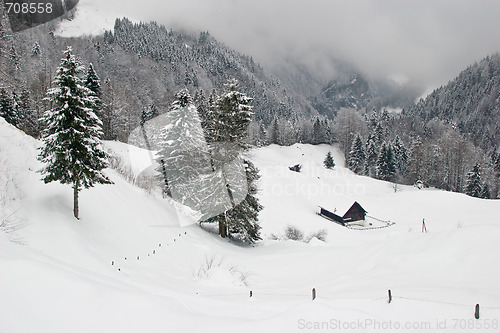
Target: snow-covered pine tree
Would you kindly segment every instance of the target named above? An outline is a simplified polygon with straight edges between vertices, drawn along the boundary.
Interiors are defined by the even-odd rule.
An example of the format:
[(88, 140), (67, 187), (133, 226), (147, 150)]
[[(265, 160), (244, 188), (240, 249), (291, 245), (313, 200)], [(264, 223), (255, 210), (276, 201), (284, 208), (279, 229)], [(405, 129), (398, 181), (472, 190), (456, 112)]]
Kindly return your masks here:
[(244, 160), (248, 186), (248, 193), (246, 197), (243, 201), (227, 212), (225, 219), (227, 223), (228, 229), (230, 235), (248, 243), (253, 243), (262, 239), (260, 236), (260, 231), (261, 227), (258, 222), (258, 214), (264, 208), (260, 204), (256, 196), (258, 191), (257, 182), (260, 177), (258, 173), (258, 170), (252, 162), (248, 160)]
[(65, 51), (53, 83), (54, 87), (48, 90), (46, 100), (54, 107), (44, 113), (42, 120), (46, 127), (42, 133), (43, 146), (38, 157), (41, 162), (45, 163), (45, 167), (41, 171), (44, 182), (58, 181), (64, 184), (71, 184), (73, 189), (74, 207), (74, 215), (78, 220), (79, 216), (78, 196), (81, 189), (92, 187), (96, 184), (110, 184), (112, 183), (101, 171), (108, 166), (107, 155), (101, 147), (100, 139), (102, 135), (101, 122), (92, 110), (94, 103), (94, 98), (91, 91), (85, 85), (84, 80), (79, 76), (84, 72), (84, 68), (72, 53), (72, 48), (68, 47)]
[(408, 161), (408, 152), (399, 136), (397, 135), (394, 140), (392, 146), (393, 146), (394, 158), (397, 170), (402, 177), (405, 177)]
[(396, 171), (396, 167), (394, 159), (393, 151), (391, 145), (384, 142), (380, 151), (377, 163), (376, 174), (377, 172), (377, 178), (387, 181), (392, 181), (394, 175)]
[(237, 80), (231, 80), (225, 87), (223, 93), (215, 99), (215, 102), (209, 113), (214, 118), (208, 122), (213, 124), (212, 135), (210, 139), (214, 170), (220, 170), (230, 198), (232, 203), (232, 208), (204, 222), (218, 223), (220, 236), (224, 238), (229, 235), (237, 237), (248, 242), (253, 242), (259, 240), (260, 228), (257, 217), (258, 213), (262, 208), (255, 195), (257, 190), (255, 182), (258, 178), (258, 171), (250, 162), (246, 160), (246, 179), (248, 186), (248, 192), (243, 200), (237, 203), (233, 201), (233, 193), (239, 189), (232, 188), (228, 176), (231, 170), (226, 170), (227, 166), (234, 163), (247, 148), (247, 132), (253, 113), (250, 103), (253, 100), (238, 90)]
[(197, 111), (190, 94), (187, 89), (182, 89), (176, 94), (170, 110), (167, 115), (169, 122), (160, 132), (160, 148), (156, 158), (158, 162), (160, 175), (165, 186), (164, 193), (169, 193), (177, 200), (189, 199), (192, 195), (183, 192), (190, 191), (184, 185), (211, 171), (208, 148), (205, 141), (204, 134), (201, 128)]
[(36, 112), (32, 109), (31, 104), (30, 94), (28, 89), (24, 88), (20, 92), (17, 103), (21, 121), (20, 128), (26, 133), (34, 137), (37, 137), (39, 133), (38, 128), (38, 119), (39, 117)]
[(36, 41), (35, 41), (32, 47), (31, 54), (32, 57), (37, 57), (41, 55), (41, 49), (39, 43)]
[(491, 199), (491, 195), (488, 183), (484, 182), (486, 183), (483, 183), (481, 192), (480, 197), (480, 198), (487, 199)]
[(11, 98), (12, 104), (12, 113), (11, 124), (19, 128), (23, 120), (22, 117), (21, 110), (19, 101), (20, 101), (18, 96), (16, 92), (14, 90), (12, 93), (12, 100)]
[(269, 132), (268, 130), (269, 136), (269, 142), (272, 144), (281, 144), (282, 140), (281, 139), (281, 134), (279, 124), (277, 118), (275, 118), (270, 127)]
[(326, 129), (323, 122), (321, 122), (319, 118), (316, 118), (316, 119), (313, 125), (313, 144), (317, 144), (326, 143)]
[(86, 77), (85, 82), (85, 86), (91, 91), (91, 95), (93, 98), (93, 104), (92, 108), (94, 112), (99, 118), (103, 122), (103, 116), (102, 93), (100, 80), (96, 72), (92, 63), (90, 63), (88, 68)]
[(351, 145), (351, 149), (349, 153), (348, 166), (350, 170), (358, 174), (362, 173), (364, 170), (364, 166), (366, 157), (361, 137), (357, 134)]
[(152, 101), (147, 108), (143, 108), (141, 115), (140, 125), (142, 126), (148, 121), (154, 118), (159, 115), (159, 113), (158, 109), (154, 103)]
[(225, 86), (225, 91), (216, 99), (215, 118), (216, 122), (215, 127), (215, 142), (235, 143), (239, 148), (243, 149), (247, 148), (246, 144), (247, 130), (253, 115), (252, 107), (250, 104), (252, 99), (245, 94), (238, 91), (238, 82), (235, 80), (230, 80)]
[(329, 169), (333, 169), (335, 166), (334, 160), (330, 151), (327, 154), (323, 163), (326, 168)]
[(424, 181), (423, 177), (424, 171), (424, 150), (423, 143), (418, 136), (413, 139), (410, 150), (408, 165), (407, 170), (409, 179), (412, 184), (418, 181)]
[(476, 163), (470, 172), (467, 173), (466, 178), (465, 193), (470, 196), (480, 198), (483, 191), (483, 188), (481, 180), (481, 167), (479, 163)]
[(366, 157), (364, 174), (370, 177), (375, 177), (376, 175), (376, 164), (377, 166), (378, 155), (376, 145), (376, 140), (374, 135), (373, 134), (368, 137), (368, 138), (366, 146)]
[(4, 118), (7, 122), (15, 126), (17, 126), (18, 120), (17, 116), (15, 112), (14, 105), (13, 101), (5, 88), (1, 88), (0, 91), (0, 116)]

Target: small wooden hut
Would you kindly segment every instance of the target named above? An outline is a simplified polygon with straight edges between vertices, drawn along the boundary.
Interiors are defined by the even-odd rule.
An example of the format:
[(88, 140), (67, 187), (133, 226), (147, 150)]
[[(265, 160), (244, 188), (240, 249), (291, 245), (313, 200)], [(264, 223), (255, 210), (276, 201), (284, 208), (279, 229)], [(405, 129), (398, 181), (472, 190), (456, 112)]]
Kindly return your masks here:
[(339, 224), (343, 226), (358, 225), (364, 226), (366, 215), (367, 212), (361, 206), (358, 202), (354, 202), (354, 203), (349, 209), (342, 217), (325, 209), (320, 207), (319, 215), (327, 219)]

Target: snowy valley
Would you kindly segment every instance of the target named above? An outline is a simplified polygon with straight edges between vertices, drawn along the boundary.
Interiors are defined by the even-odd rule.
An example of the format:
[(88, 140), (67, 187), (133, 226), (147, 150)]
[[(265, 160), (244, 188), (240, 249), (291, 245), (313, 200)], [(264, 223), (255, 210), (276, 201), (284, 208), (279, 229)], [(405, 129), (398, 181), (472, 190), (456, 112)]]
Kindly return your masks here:
[[(80, 193), (80, 221), (72, 216), (72, 188), (58, 183), (44, 184), (40, 179), (37, 147), (42, 143), (16, 129), (0, 118), (0, 183), (1, 187), (0, 238), (0, 332), (226, 332), (379, 331), (383, 330), (408, 331), (497, 332), (500, 324), (500, 298), (498, 254), (500, 249), (499, 201), (479, 199), (456, 193), (398, 185), (355, 174), (344, 167), (344, 157), (337, 146), (296, 144), (288, 147), (274, 145), (250, 150), (248, 156), (260, 170), (259, 199), (264, 208), (259, 216), (262, 240), (253, 245), (240, 244), (203, 230), (188, 211), (155, 191), (136, 187), (113, 168), (104, 170), (115, 185), (100, 185)], [(359, 202), (371, 217), (396, 223), (388, 228), (352, 231), (317, 215), (318, 206), (344, 213), (355, 201)], [(151, 153), (123, 143), (108, 141), (103, 146), (128, 166), (129, 179), (135, 179), (151, 166)], [(289, 226), (303, 233), (303, 241), (286, 239), (286, 230)], [(324, 169), (323, 158), (331, 150), (336, 164), (333, 170)], [(302, 164), (301, 173), (289, 171), (289, 166)], [(480, 319), (474, 319), (475, 304), (480, 304)], [(422, 233), (423, 218), (428, 232)], [(392, 294), (392, 301), (388, 303), (388, 289)]]

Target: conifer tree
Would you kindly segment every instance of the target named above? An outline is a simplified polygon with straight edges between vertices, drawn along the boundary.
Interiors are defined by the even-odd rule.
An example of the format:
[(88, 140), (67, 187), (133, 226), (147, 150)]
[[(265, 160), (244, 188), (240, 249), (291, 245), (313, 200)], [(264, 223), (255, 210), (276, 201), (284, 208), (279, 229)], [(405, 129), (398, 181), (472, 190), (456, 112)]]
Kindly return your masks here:
[(376, 175), (376, 168), (377, 164), (378, 156), (376, 145), (376, 140), (374, 135), (370, 135), (367, 141), (366, 148), (366, 157), (364, 174), (370, 177), (375, 177)]
[(481, 197), (481, 194), (483, 194), (483, 188), (481, 180), (481, 168), (479, 163), (476, 163), (470, 172), (467, 173), (466, 178), (465, 193), (470, 196), (475, 197)]
[(349, 155), (348, 166), (350, 170), (358, 174), (362, 173), (364, 170), (364, 166), (366, 157), (363, 146), (363, 143), (358, 133), (353, 141)]
[[(157, 159), (162, 180), (165, 184), (164, 192), (169, 193), (176, 199), (181, 201), (190, 196), (190, 189), (183, 186), (191, 181), (196, 180), (201, 175), (210, 172), (210, 162), (208, 158), (208, 149), (200, 123), (197, 111), (190, 94), (187, 89), (182, 89), (176, 94), (176, 98), (172, 104), (170, 111), (166, 114), (170, 122), (160, 131), (160, 144), (161, 148), (157, 155)], [(199, 203), (193, 203), (194, 207)]]
[(393, 145), (394, 158), (396, 166), (397, 171), (404, 177), (406, 175), (406, 171), (408, 162), (408, 155), (407, 150), (404, 145), (399, 136), (396, 136), (394, 140)]
[(102, 93), (100, 80), (96, 72), (92, 63), (90, 63), (87, 73), (85, 82), (85, 86), (91, 91), (91, 96), (93, 100), (93, 104), (92, 108), (94, 112), (99, 118), (103, 122), (103, 116)]
[(272, 123), (270, 130), (269, 141), (272, 144), (281, 144), (281, 138), (279, 124), (277, 119), (276, 117)]
[(248, 193), (243, 201), (234, 207), (232, 210), (228, 211), (225, 217), (229, 233), (234, 237), (236, 237), (245, 242), (252, 243), (262, 239), (260, 236), (260, 231), (261, 227), (258, 222), (258, 214), (264, 208), (260, 204), (256, 196), (258, 189), (256, 183), (260, 177), (258, 173), (258, 170), (250, 160), (244, 160), (248, 186)]
[(12, 93), (12, 100), (11, 98), (12, 104), (12, 115), (10, 118), (10, 123), (15, 126), (19, 128), (23, 120), (22, 118), (23, 118), (21, 113), (20, 102), (19, 98), (16, 92), (14, 90)]
[(424, 181), (423, 177), (424, 171), (423, 158), (424, 160), (424, 151), (423, 144), (420, 139), (420, 136), (413, 139), (410, 150), (408, 165), (407, 169), (409, 178), (412, 183), (419, 181)]
[(35, 41), (32, 47), (31, 54), (32, 57), (37, 57), (41, 55), (41, 49), (39, 43)]
[(489, 187), (487, 183), (485, 182), (482, 186), (481, 195), (480, 193), (480, 198), (487, 199), (491, 199), (491, 196)]
[(384, 142), (380, 151), (377, 163), (377, 167), (376, 172), (379, 179), (387, 181), (392, 181), (395, 173), (396, 169), (393, 152), (391, 145)]
[(220, 170), (226, 189), (231, 200), (232, 208), (204, 222), (218, 223), (220, 236), (224, 238), (229, 235), (237, 237), (248, 242), (253, 242), (260, 239), (260, 227), (258, 223), (258, 212), (262, 209), (255, 195), (257, 190), (255, 182), (258, 178), (258, 171), (250, 162), (246, 160), (246, 178), (248, 189), (246, 196), (241, 202), (234, 202), (233, 193), (238, 190), (230, 185), (228, 166), (240, 157), (241, 153), (249, 147), (246, 142), (247, 130), (253, 115), (252, 107), (249, 103), (253, 100), (238, 90), (237, 81), (231, 80), (225, 87), (223, 93), (216, 98), (208, 114), (213, 116), (213, 120), (207, 121), (213, 124), (213, 128), (210, 128), (213, 164), (214, 171)]
[(0, 116), (4, 118), (7, 122), (14, 125), (15, 123), (15, 117), (12, 100), (11, 99), (5, 88), (1, 88), (0, 91)]
[(42, 120), (46, 126), (42, 133), (43, 144), (38, 159), (46, 165), (41, 171), (45, 183), (56, 181), (66, 184), (71, 184), (73, 189), (74, 209), (74, 215), (78, 220), (79, 212), (78, 195), (82, 188), (92, 187), (96, 184), (109, 184), (113, 183), (101, 172), (107, 165), (107, 155), (101, 147), (100, 139), (102, 135), (101, 122), (93, 111), (95, 102), (92, 92), (85, 85), (81, 76), (85, 69), (72, 53), (72, 48), (68, 47), (64, 54), (53, 83), (54, 88), (48, 90), (46, 99), (53, 108), (45, 112)]
[(327, 154), (323, 163), (326, 168), (329, 169), (333, 169), (335, 166), (334, 160), (330, 151)]

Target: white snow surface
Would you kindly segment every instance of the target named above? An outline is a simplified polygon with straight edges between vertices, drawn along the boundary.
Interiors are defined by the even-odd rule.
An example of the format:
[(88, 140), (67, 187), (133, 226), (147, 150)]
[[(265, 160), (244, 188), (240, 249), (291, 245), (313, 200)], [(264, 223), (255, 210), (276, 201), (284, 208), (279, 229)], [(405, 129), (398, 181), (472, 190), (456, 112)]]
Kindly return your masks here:
[[(398, 186), (395, 193), (393, 184), (355, 175), (343, 167), (343, 158), (337, 147), (301, 145), (286, 147), (271, 146), (252, 150), (250, 154), (261, 172), (259, 197), (264, 208), (260, 216), (263, 240), (254, 246), (236, 244), (203, 230), (196, 224), (180, 223), (190, 218), (169, 201), (132, 185), (111, 169), (105, 170), (115, 185), (100, 185), (80, 193), (80, 221), (72, 217), (72, 188), (56, 183), (44, 184), (40, 179), (36, 147), (41, 143), (17, 131), (0, 118), (0, 178), (3, 190), (2, 212), (15, 212), (10, 224), (23, 227), (11, 233), (0, 231), (0, 332), (65, 332), (288, 332), (321, 331), (365, 332), (376, 331), (475, 332), (498, 332), (500, 313), (499, 219), (500, 201), (478, 199), (438, 190)], [(389, 228), (373, 230), (350, 230), (315, 215), (318, 204), (342, 214), (357, 200), (373, 217), (397, 222)], [(270, 239), (271, 234), (282, 235), (289, 224), (308, 234), (327, 229), (326, 243), (314, 238), (309, 242)], [(147, 152), (129, 146), (134, 173), (151, 164)], [(337, 164), (333, 171), (325, 169), (321, 163), (330, 149)], [(128, 150), (124, 144), (106, 143), (105, 147), (123, 155)], [(302, 173), (289, 171), (288, 167), (298, 163), (303, 164)], [(481, 319), (474, 319), (474, 306), (481, 305)], [(424, 217), (429, 233), (420, 233)], [(389, 305), (387, 293), (390, 288), (394, 298)], [(313, 287), (318, 297), (312, 300)]]

